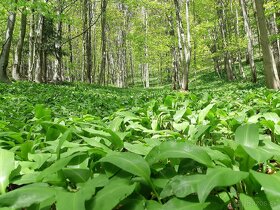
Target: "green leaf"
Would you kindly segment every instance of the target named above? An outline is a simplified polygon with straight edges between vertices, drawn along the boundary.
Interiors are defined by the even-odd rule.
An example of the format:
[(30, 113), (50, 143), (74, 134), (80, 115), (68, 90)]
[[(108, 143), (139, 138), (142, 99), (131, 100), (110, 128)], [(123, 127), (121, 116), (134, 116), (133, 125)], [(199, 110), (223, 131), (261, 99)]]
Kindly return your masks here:
[(172, 107), (174, 101), (175, 99), (171, 96), (170, 95), (166, 96), (166, 98), (164, 100), (164, 105), (168, 107)]
[(141, 155), (146, 155), (150, 152), (153, 147), (149, 145), (138, 142), (138, 143), (136, 142), (132, 144), (127, 142), (125, 142), (124, 145), (125, 149), (126, 149), (130, 152)]
[(182, 176), (176, 176), (170, 180), (162, 191), (160, 196), (162, 197), (160, 198), (165, 198), (174, 195), (179, 198), (183, 198), (193, 193), (197, 193), (197, 184), (205, 178), (205, 177), (206, 176), (197, 174), (198, 175)]
[(248, 125), (244, 125), (237, 128), (235, 135), (235, 141), (239, 143), (240, 145), (253, 148), (257, 148), (259, 143), (259, 136), (258, 125), (256, 124), (246, 124)]
[(63, 169), (62, 170), (62, 171), (65, 177), (69, 179), (72, 183), (80, 183), (85, 182), (89, 179), (90, 175), (90, 170), (88, 169), (72, 168), (65, 168)]
[(101, 137), (109, 140), (113, 145), (114, 146), (119, 149), (123, 148), (124, 143), (123, 142), (122, 140), (116, 133), (109, 129), (104, 129), (104, 131), (92, 129), (90, 128), (86, 128), (82, 130), (84, 130), (89, 133), (96, 137)]
[(0, 196), (0, 207), (9, 207), (17, 209), (31, 206), (33, 204), (38, 204), (42, 202), (55, 196), (56, 192), (55, 188), (50, 188), (47, 184), (43, 184), (41, 183), (39, 184), (33, 184), (25, 186)]
[(99, 161), (102, 162), (107, 162), (112, 164), (128, 172), (137, 176), (143, 177), (147, 182), (149, 182), (151, 173), (150, 168), (148, 164), (145, 160), (145, 159), (138, 155), (131, 153), (127, 152), (125, 153), (113, 153), (106, 156)]
[(85, 201), (90, 200), (95, 193), (97, 187), (101, 187), (105, 186), (108, 182), (108, 180), (105, 175), (100, 175), (97, 177), (89, 180), (82, 185), (78, 192), (72, 193), (74, 192), (59, 191), (57, 194), (57, 202), (56, 206), (58, 210), (84, 210), (85, 208)]
[(202, 123), (208, 113), (212, 108), (214, 105), (215, 104), (209, 104), (208, 106), (203, 109), (204, 110), (199, 111), (198, 118), (198, 124)]
[(174, 198), (170, 200), (163, 206), (162, 210), (201, 210), (205, 208), (210, 204), (208, 203), (195, 203), (188, 201), (183, 200), (176, 198)]
[(136, 183), (132, 184), (131, 185), (128, 179), (114, 178), (101, 190), (97, 193), (93, 200), (91, 204), (91, 209), (107, 210), (111, 210), (116, 206), (125, 198), (129, 196), (134, 190), (136, 186)]
[(254, 199), (254, 198), (251, 197), (242, 193), (239, 196), (241, 201), (242, 207), (243, 205), (244, 210), (263, 210), (260, 208), (259, 207)]
[(39, 119), (47, 121), (51, 119), (51, 110), (47, 108), (43, 105), (41, 104), (39, 104), (35, 106), (35, 116), (38, 120)]
[(232, 169), (228, 168), (208, 168), (204, 180), (200, 181), (198, 184), (198, 197), (199, 199), (203, 204), (211, 191), (216, 187), (221, 187), (230, 186), (235, 184), (246, 178), (249, 174), (250, 173), (238, 171), (233, 171)]
[(109, 127), (112, 131), (119, 131), (120, 129), (120, 127), (123, 121), (123, 119), (119, 117), (117, 117), (112, 121), (110, 122)]
[(250, 172), (253, 176), (259, 183), (262, 187), (265, 192), (274, 196), (278, 196), (278, 199), (280, 196), (280, 187), (279, 182), (280, 184), (280, 178), (279, 174), (275, 174), (271, 175), (259, 173), (252, 170)]
[(4, 194), (6, 192), (6, 188), (9, 184), (9, 177), (11, 173), (15, 168), (15, 164), (14, 155), (13, 153), (7, 150), (1, 149), (0, 150), (0, 194)]
[(62, 158), (53, 163), (52, 165), (41, 172), (37, 178), (38, 181), (40, 181), (47, 176), (56, 172), (60, 170), (66, 166), (72, 159), (78, 156), (82, 156), (85, 154), (81, 153), (77, 153), (75, 154), (74, 154), (65, 158)]
[(186, 112), (186, 109), (182, 109), (177, 111), (176, 112), (173, 117), (173, 118), (175, 122), (179, 122), (182, 118)]
[(273, 121), (276, 125), (280, 120), (280, 118), (276, 113), (272, 112), (267, 112), (269, 113), (265, 113), (264, 112), (263, 117), (267, 120)]
[(210, 167), (214, 167), (214, 163), (212, 161), (210, 157), (203, 149), (203, 148), (184, 142), (176, 142), (170, 141), (168, 142), (163, 142), (161, 145), (154, 147), (146, 157), (147, 162), (151, 165), (165, 159), (172, 158), (189, 158)]
[(172, 124), (174, 128), (175, 129), (180, 132), (184, 131), (188, 128), (189, 124), (190, 123), (186, 121), (186, 122), (179, 123), (175, 123), (175, 122)]

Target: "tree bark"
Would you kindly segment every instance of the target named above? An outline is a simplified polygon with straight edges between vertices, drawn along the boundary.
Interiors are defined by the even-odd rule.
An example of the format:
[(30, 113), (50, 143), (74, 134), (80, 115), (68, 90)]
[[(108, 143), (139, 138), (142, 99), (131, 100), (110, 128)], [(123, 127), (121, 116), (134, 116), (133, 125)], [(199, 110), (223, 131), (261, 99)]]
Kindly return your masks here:
[(230, 81), (234, 80), (234, 77), (232, 67), (231, 57), (230, 53), (228, 49), (228, 32), (226, 20), (225, 3), (221, 0), (219, 0), (219, 4), (218, 13), (220, 28), (221, 33), (223, 42), (224, 54), (224, 67), (227, 75), (227, 79)]
[(27, 15), (25, 9), (23, 9), (21, 16), (20, 36), (20, 37), (18, 41), (16, 50), (14, 60), (13, 68), (12, 72), (12, 76), (14, 80), (19, 80), (21, 79), (20, 70), (22, 62), (22, 56), (24, 41), (26, 34), (27, 19)]
[(43, 81), (42, 77), (43, 75), (43, 56), (44, 58), (43, 51), (43, 32), (44, 20), (44, 16), (40, 14), (38, 18), (37, 26), (36, 30), (35, 43), (35, 57), (34, 61), (35, 65), (35, 77), (34, 81), (37, 83), (42, 83)]
[(247, 49), (249, 60), (251, 70), (252, 78), (252, 82), (255, 83), (257, 82), (257, 77), (256, 68), (254, 60), (254, 51), (253, 40), (253, 36), (249, 20), (249, 18), (246, 7), (246, 3), (245, 0), (240, 0), (240, 4), (242, 9), (243, 18), (244, 22), (244, 28), (246, 33), (247, 39)]
[(263, 61), (265, 78), (267, 87), (273, 89), (278, 89), (280, 88), (280, 84), (278, 75), (276, 65), (269, 41), (268, 32), (264, 11), (264, 5), (263, 7), (264, 1), (262, 0), (255, 0), (257, 15), (258, 22), (260, 33), (260, 40), (263, 53)]
[[(29, 81), (33, 81), (34, 77), (34, 73), (35, 65), (34, 61), (35, 57), (35, 28), (36, 26), (35, 21), (35, 16), (33, 8), (32, 10), (30, 22), (29, 40), (29, 48), (28, 65), (28, 79)], [(32, 0), (33, 5), (35, 1), (36, 0)]]
[(149, 88), (150, 86), (149, 75), (150, 77), (149, 69), (148, 56), (149, 58), (148, 51), (148, 42), (147, 44), (148, 38), (148, 15), (147, 11), (145, 7), (142, 7), (142, 13), (144, 29), (145, 33), (144, 50), (144, 55), (143, 72), (143, 80), (145, 85), (144, 86), (145, 88)]
[[(9, 60), (9, 56), (14, 29), (16, 18), (16, 12), (14, 11), (10, 11), (9, 14), (7, 22), (7, 26), (6, 33), (5, 42), (4, 42), (0, 56), (0, 82), (2, 82), (9, 83), (10, 81), (7, 74), (7, 68)], [(14, 2), (17, 3), (17, 0)]]
[[(175, 7), (176, 13), (176, 17), (177, 21), (178, 31), (181, 41), (183, 58), (182, 62), (183, 72), (182, 82), (181, 86), (182, 90), (188, 90), (188, 78), (190, 63), (190, 54), (191, 56), (190, 49), (190, 30), (189, 11), (189, 0), (186, 0), (186, 14), (187, 30), (187, 34), (186, 36), (183, 27), (182, 20), (180, 12), (180, 6), (178, 0), (174, 0)], [(187, 35), (187, 39), (186, 37)]]
[(62, 14), (62, 2), (61, 0), (57, 0), (57, 15), (59, 20), (58, 21), (56, 25), (56, 31), (55, 46), (54, 55), (55, 53), (54, 71), (52, 81), (55, 82), (59, 82), (63, 81), (63, 74), (62, 76), (63, 68), (63, 64), (62, 41), (62, 34), (63, 26), (61, 18)]
[(101, 54), (102, 58), (101, 59), (101, 63), (99, 77), (99, 84), (101, 85), (105, 85), (105, 76), (106, 62), (106, 58), (107, 52), (106, 54), (107, 49), (107, 45), (106, 28), (106, 13), (108, 0), (102, 0), (101, 5), (101, 13), (102, 11), (101, 18), (101, 42), (102, 44), (101, 49), (102, 47)]

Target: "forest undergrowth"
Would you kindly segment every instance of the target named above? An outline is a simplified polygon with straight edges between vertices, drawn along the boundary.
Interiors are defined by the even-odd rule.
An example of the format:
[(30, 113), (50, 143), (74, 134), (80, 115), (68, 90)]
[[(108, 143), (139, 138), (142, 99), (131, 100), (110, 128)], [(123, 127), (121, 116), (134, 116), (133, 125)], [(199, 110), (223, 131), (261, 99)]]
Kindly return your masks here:
[(175, 92), (168, 87), (144, 89), (138, 88), (123, 89), (80, 84), (51, 85), (20, 82), (10, 85), (0, 84), (0, 209), (56, 209), (60, 210), (89, 209), (105, 210), (118, 209), (140, 210), (209, 209), (279, 209), (280, 191), (279, 181), (280, 153), (280, 93), (247, 83), (204, 82), (198, 79), (192, 85), (189, 92)]

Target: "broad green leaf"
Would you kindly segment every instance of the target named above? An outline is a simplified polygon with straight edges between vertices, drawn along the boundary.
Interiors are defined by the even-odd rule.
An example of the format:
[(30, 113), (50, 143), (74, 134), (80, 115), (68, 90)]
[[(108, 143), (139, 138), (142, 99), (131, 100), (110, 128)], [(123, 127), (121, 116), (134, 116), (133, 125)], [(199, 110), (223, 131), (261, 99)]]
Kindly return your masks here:
[(163, 198), (168, 197), (174, 195), (179, 198), (183, 198), (193, 193), (197, 193), (197, 184), (205, 178), (205, 177), (206, 176), (197, 174), (198, 175), (180, 176), (176, 176), (170, 180), (162, 191), (160, 196)]
[(137, 176), (143, 177), (147, 182), (149, 182), (151, 173), (150, 168), (148, 164), (145, 160), (145, 159), (138, 155), (132, 153), (126, 152), (124, 153), (113, 153), (106, 156), (99, 161), (102, 162), (107, 162), (112, 164), (128, 172)]
[(4, 194), (6, 192), (6, 188), (9, 184), (9, 177), (11, 173), (15, 168), (15, 164), (14, 155), (13, 153), (7, 150), (1, 149), (0, 150), (0, 194)]
[(40, 181), (45, 177), (60, 170), (66, 166), (72, 159), (78, 156), (85, 155), (82, 153), (77, 153), (75, 154), (74, 154), (65, 158), (62, 158), (53, 163), (53, 164), (41, 172), (37, 178), (38, 181)]
[(83, 184), (80, 188), (78, 192), (76, 192), (58, 191), (57, 196), (57, 202), (56, 206), (58, 210), (84, 210), (85, 208), (85, 201), (90, 200), (95, 193), (97, 187), (101, 187), (105, 186), (108, 182), (108, 179), (103, 175), (99, 175), (98, 177), (91, 179), (84, 183)]
[(258, 182), (262, 187), (265, 192), (270, 194), (274, 196), (278, 196), (278, 199), (280, 196), (280, 187), (279, 182), (280, 184), (280, 178), (279, 174), (275, 174), (271, 175), (259, 173), (252, 170), (250, 172), (253, 176)]
[(32, 205), (33, 204), (38, 204), (42, 202), (55, 196), (56, 192), (56, 189), (50, 187), (46, 184), (45, 184), (39, 183), (41, 184), (33, 184), (25, 186), (0, 196), (0, 207), (9, 207), (17, 209), (28, 207)]
[(165, 97), (167, 98), (164, 99), (164, 105), (168, 107), (172, 107), (173, 103), (175, 100), (172, 96), (169, 95)]
[(69, 179), (72, 183), (80, 183), (85, 182), (89, 179), (90, 175), (90, 173), (89, 169), (72, 168), (65, 168), (63, 169), (62, 170), (62, 171), (65, 177)]
[(265, 149), (266, 148), (260, 147), (254, 148), (243, 146), (243, 148), (250, 157), (251, 157), (259, 163), (262, 163), (273, 157), (273, 152)]
[(242, 193), (239, 196), (241, 201), (242, 207), (243, 205), (244, 210), (261, 210), (254, 199), (251, 197)]
[(129, 179), (114, 178), (102, 189), (97, 193), (93, 200), (91, 204), (91, 209), (107, 210), (111, 210), (116, 206), (124, 199), (130, 195), (134, 190), (136, 186), (136, 183), (132, 184), (129, 181)]
[(197, 142), (205, 133), (210, 127), (209, 125), (199, 125), (195, 128), (195, 132), (194, 135), (190, 135), (191, 141), (193, 142)]
[(182, 118), (186, 112), (186, 109), (185, 108), (177, 111), (176, 112), (173, 117), (173, 118), (175, 122), (179, 122)]
[(43, 105), (41, 104), (39, 104), (35, 106), (35, 116), (38, 120), (39, 119), (47, 121), (51, 119), (51, 110), (47, 108)]
[(33, 161), (37, 164), (37, 168), (40, 168), (47, 160), (51, 158), (52, 154), (48, 153), (30, 154), (29, 152), (28, 156), (28, 160)]
[(96, 137), (101, 137), (106, 139), (110, 141), (115, 147), (119, 149), (122, 148), (123, 148), (123, 144), (124, 144), (120, 137), (114, 132), (113, 131), (109, 129), (105, 129), (104, 131), (92, 129), (90, 128), (84, 128), (86, 129), (82, 129)]
[(184, 142), (176, 142), (170, 141), (168, 142), (163, 142), (161, 145), (154, 147), (146, 157), (147, 162), (151, 165), (163, 160), (170, 158), (189, 158), (210, 167), (214, 167), (214, 163), (212, 161), (210, 157), (202, 148), (192, 144)]
[(240, 145), (253, 148), (257, 148), (259, 143), (259, 134), (258, 125), (256, 124), (247, 124), (242, 126), (241, 126), (236, 130), (235, 135), (235, 141), (239, 143)]
[(85, 202), (83, 198), (82, 200), (82, 196), (78, 193), (76, 193), (66, 192), (62, 191), (62, 192), (57, 193), (57, 198), (56, 209), (59, 210), (85, 210)]
[(175, 123), (175, 122), (172, 124), (173, 126), (176, 130), (181, 132), (186, 130), (188, 128), (189, 124), (190, 123), (186, 121), (186, 122), (179, 123)]
[(116, 117), (115, 119), (110, 122), (109, 127), (112, 131), (119, 131), (120, 129), (120, 127), (123, 121), (123, 119), (119, 117)]
[(56, 149), (57, 159), (61, 159), (60, 158), (61, 149), (65, 141), (70, 141), (70, 140), (72, 137), (72, 129), (67, 129), (58, 139), (58, 145)]
[(127, 142), (124, 142), (124, 148), (128, 150), (130, 152), (141, 155), (146, 155), (150, 152), (153, 147), (142, 143), (140, 142), (136, 142), (132, 144)]
[(204, 179), (198, 183), (198, 189), (197, 187), (198, 193), (198, 197), (199, 199), (203, 204), (211, 191), (216, 187), (224, 187), (233, 185), (241, 181), (246, 178), (249, 174), (250, 173), (239, 171), (233, 171), (232, 169), (228, 168), (208, 168)]
[(202, 123), (205, 118), (210, 110), (211, 110), (214, 105), (215, 104), (210, 104), (202, 110), (199, 111), (198, 118), (198, 122), (199, 124)]
[(265, 113), (264, 112), (263, 117), (267, 120), (273, 121), (276, 125), (280, 120), (280, 118), (276, 113), (272, 112), (267, 112), (269, 113)]
[(162, 210), (202, 210), (208, 206), (210, 204), (208, 203), (194, 203), (189, 201), (183, 200), (176, 198), (174, 198), (170, 200), (163, 206)]

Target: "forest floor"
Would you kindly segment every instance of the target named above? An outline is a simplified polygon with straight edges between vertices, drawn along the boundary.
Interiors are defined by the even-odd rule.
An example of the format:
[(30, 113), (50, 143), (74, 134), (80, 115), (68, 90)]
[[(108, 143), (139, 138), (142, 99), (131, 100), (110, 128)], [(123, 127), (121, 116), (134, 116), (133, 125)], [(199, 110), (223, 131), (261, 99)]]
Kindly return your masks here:
[[(217, 79), (215, 74), (198, 75), (191, 83), (189, 92), (172, 91), (170, 87), (152, 88), (148, 89), (138, 88), (123, 89), (82, 84), (50, 85), (21, 82), (10, 85), (0, 84), (0, 176), (5, 178), (0, 180), (0, 207), (24, 208), (33, 205), (41, 209), (55, 205), (57, 209), (149, 209), (153, 210), (162, 209), (221, 209), (269, 209), (259, 205), (270, 206), (270, 209), (275, 209), (279, 199), (279, 185), (270, 183), (278, 183), (279, 158), (280, 150), (280, 92), (265, 89), (262, 84), (253, 85), (249, 82), (224, 82)], [(28, 199), (17, 199), (23, 195)], [(72, 201), (66, 204), (65, 200)]]

